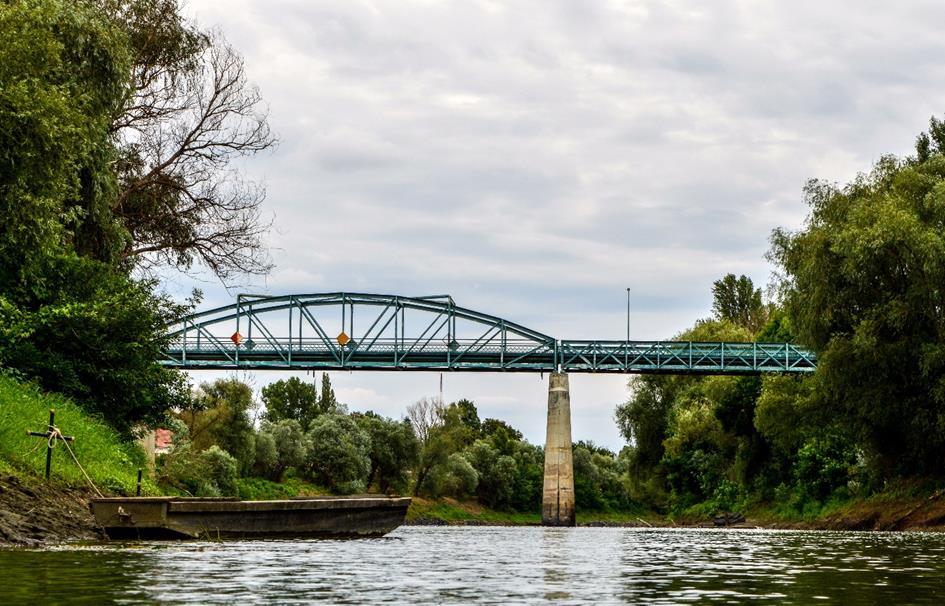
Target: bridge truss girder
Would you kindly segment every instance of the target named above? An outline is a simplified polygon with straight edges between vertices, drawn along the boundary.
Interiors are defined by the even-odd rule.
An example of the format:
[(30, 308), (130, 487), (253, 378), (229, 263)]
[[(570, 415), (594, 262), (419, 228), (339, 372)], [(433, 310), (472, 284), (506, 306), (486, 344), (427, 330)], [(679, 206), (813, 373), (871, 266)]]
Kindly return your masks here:
[(171, 326), (164, 365), (184, 369), (374, 370), (655, 373), (676, 374), (748, 374), (764, 372), (811, 372), (817, 366), (814, 354), (789, 343), (709, 343), (654, 341), (562, 341), (506, 320), (455, 305), (451, 297), (409, 297), (356, 293), (326, 293), (270, 297), (239, 295), (236, 304), (190, 315)]

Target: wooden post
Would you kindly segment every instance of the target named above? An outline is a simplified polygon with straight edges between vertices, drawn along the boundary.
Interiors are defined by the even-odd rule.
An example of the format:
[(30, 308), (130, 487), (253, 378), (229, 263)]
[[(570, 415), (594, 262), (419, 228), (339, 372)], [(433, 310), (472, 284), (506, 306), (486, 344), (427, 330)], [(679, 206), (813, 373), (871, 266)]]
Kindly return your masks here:
[[(47, 440), (47, 447), (45, 467), (45, 478), (47, 481), (50, 477), (51, 471), (51, 466), (52, 446), (53, 440)], [(47, 437), (51, 437), (54, 430), (54, 425), (55, 413), (54, 409), (50, 409), (47, 433)]]
[(45, 479), (49, 481), (51, 473), (51, 462), (52, 452), (55, 440), (60, 439), (69, 441), (73, 441), (75, 437), (62, 435), (55, 428), (55, 409), (50, 409), (47, 432), (27, 432), (28, 435), (36, 437), (42, 437), (47, 439), (47, 447), (45, 467)]

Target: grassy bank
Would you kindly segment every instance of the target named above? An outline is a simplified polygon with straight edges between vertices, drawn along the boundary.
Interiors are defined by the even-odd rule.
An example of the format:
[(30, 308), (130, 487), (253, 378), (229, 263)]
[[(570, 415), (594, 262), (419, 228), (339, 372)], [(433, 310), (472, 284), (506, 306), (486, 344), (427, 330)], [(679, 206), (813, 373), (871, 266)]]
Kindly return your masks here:
[[(56, 425), (63, 434), (74, 436), (75, 440), (69, 444), (76, 457), (95, 484), (105, 493), (133, 494), (137, 478), (137, 469), (145, 465), (145, 455), (137, 444), (122, 441), (117, 433), (104, 422), (89, 415), (69, 399), (59, 395), (44, 393), (33, 385), (21, 382), (0, 373), (0, 473), (18, 476), (27, 481), (38, 478), (43, 474), (45, 466), (46, 444), (44, 439), (27, 435), (29, 431), (46, 431), (50, 408), (56, 411)], [(88, 483), (63, 443), (59, 441), (53, 453), (52, 476), (55, 483), (73, 487), (85, 487)], [(148, 479), (143, 487), (146, 492), (155, 493), (156, 489)]]
[(838, 530), (926, 530), (945, 531), (945, 489), (936, 481), (908, 480), (889, 485), (882, 492), (863, 498), (829, 501), (818, 506), (808, 506), (801, 511), (775, 504), (760, 506), (745, 513), (750, 521), (761, 526), (781, 528), (800, 528)]

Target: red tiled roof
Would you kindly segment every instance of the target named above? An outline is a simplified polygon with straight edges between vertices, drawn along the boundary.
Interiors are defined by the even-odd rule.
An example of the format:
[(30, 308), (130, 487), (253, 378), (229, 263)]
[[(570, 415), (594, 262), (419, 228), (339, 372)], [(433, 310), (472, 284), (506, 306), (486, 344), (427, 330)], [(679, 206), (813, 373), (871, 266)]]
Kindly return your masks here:
[(171, 447), (173, 440), (173, 435), (172, 430), (160, 428), (155, 430), (155, 449), (168, 449)]

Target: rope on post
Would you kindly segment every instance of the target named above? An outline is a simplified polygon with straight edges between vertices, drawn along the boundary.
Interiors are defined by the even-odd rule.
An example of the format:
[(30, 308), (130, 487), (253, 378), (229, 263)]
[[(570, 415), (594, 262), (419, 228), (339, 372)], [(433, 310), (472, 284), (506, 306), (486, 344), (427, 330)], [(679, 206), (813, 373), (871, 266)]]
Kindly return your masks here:
[[(75, 439), (73, 436), (64, 435), (58, 427), (54, 425), (55, 415), (55, 410), (51, 409), (46, 432), (34, 432), (26, 431), (29, 436), (46, 438), (46, 450), (45, 479), (50, 480), (52, 453), (58, 441), (62, 442), (73, 460), (90, 486), (100, 498), (104, 498), (103, 493), (99, 490), (77, 458), (69, 443)], [(42, 444), (40, 443), (26, 454), (30, 454), (38, 448)]]
[[(91, 487), (98, 496), (100, 498), (104, 498), (104, 494), (99, 490), (77, 458), (73, 451), (69, 445), (67, 440), (63, 440), (68, 452)], [(54, 440), (56, 436), (62, 436), (62, 435), (58, 428), (53, 427), (54, 436), (49, 439)]]

